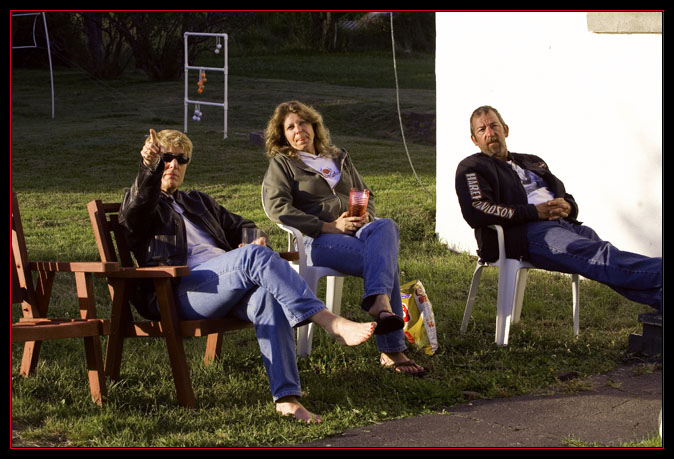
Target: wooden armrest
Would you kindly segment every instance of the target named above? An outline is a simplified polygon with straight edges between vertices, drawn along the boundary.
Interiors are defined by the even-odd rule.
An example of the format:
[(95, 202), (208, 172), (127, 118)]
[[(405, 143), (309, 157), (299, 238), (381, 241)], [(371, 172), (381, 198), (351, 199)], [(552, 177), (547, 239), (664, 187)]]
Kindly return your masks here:
[(30, 262), (28, 267), (32, 270), (51, 272), (77, 272), (100, 273), (110, 273), (117, 272), (121, 269), (119, 263), (113, 262), (65, 262), (43, 261), (36, 262)]
[(92, 320), (78, 319), (60, 321), (46, 320), (31, 322), (13, 323), (10, 331), (12, 343), (18, 342), (35, 341), (83, 337), (88, 336), (101, 336), (105, 331), (105, 325), (106, 321), (97, 319)]
[(189, 267), (185, 266), (158, 266), (156, 267), (145, 267), (123, 268), (119, 271), (110, 273), (109, 277), (120, 278), (164, 278), (183, 277), (189, 275), (190, 271)]
[(21, 325), (31, 325), (50, 324), (48, 323), (56, 324), (79, 323), (96, 321), (102, 325), (110, 319), (88, 318), (89, 319), (78, 318), (24, 318), (19, 318), (19, 323), (13, 323), (12, 326)]

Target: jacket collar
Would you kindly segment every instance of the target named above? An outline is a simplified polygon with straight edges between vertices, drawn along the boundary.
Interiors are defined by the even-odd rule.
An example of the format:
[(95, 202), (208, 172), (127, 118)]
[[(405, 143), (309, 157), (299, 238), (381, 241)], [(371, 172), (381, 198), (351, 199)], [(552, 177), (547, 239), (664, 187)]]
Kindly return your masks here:
[(163, 191), (161, 193), (161, 197), (169, 202), (174, 202), (181, 206), (184, 210), (188, 211), (192, 210), (192, 206), (189, 198), (188, 197), (188, 193), (181, 191), (183, 190), (178, 190), (172, 195), (167, 193)]
[[(314, 169), (309, 166), (305, 164), (301, 157), (293, 158), (285, 157), (294, 162), (297, 167), (305, 171), (312, 173), (318, 173)], [(347, 154), (346, 150), (342, 149), (339, 155), (334, 158), (337, 163), (340, 172), (342, 171), (342, 167)]]

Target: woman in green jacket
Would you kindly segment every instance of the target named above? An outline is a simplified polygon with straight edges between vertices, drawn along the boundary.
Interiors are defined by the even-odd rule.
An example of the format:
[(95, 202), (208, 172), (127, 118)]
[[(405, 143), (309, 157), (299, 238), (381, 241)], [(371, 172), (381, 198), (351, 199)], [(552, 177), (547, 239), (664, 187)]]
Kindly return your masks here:
[(332, 145), (329, 133), (320, 114), (314, 109), (296, 100), (280, 104), (269, 121), (265, 134), (266, 148), (270, 163), (263, 182), (263, 196), (265, 209), (272, 220), (298, 229), (303, 233), (308, 262), (313, 265), (329, 267), (349, 275), (364, 278), (364, 293), (361, 305), (377, 323), (375, 331), (380, 352), (380, 363), (398, 372), (418, 376), (425, 374), (426, 370), (407, 358), (405, 339), (402, 329), (404, 325), (399, 281), (398, 258), (398, 227), (392, 219), (376, 219), (374, 200), (371, 191), (366, 214), (361, 217), (349, 216), (348, 205), (350, 188), (369, 189), (352, 163), (347, 152)]

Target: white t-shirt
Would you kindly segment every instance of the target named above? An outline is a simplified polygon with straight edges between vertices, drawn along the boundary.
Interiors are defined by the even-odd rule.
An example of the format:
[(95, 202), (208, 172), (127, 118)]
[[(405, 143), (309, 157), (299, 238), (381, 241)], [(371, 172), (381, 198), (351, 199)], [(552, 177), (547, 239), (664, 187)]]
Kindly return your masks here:
[(182, 216), (185, 223), (188, 251), (187, 265), (191, 268), (193, 268), (216, 256), (223, 254), (226, 251), (216, 246), (215, 240), (205, 231), (184, 215), (184, 209), (171, 198), (172, 208)]
[(547, 186), (544, 180), (538, 175), (531, 171), (522, 168), (511, 161), (506, 162), (516, 171), (527, 194), (528, 203), (536, 205), (552, 200), (554, 196)]
[(334, 188), (339, 181), (340, 177), (340, 172), (333, 158), (328, 158), (321, 155), (315, 155), (303, 152), (298, 153), (305, 164), (318, 172), (327, 181), (331, 188)]

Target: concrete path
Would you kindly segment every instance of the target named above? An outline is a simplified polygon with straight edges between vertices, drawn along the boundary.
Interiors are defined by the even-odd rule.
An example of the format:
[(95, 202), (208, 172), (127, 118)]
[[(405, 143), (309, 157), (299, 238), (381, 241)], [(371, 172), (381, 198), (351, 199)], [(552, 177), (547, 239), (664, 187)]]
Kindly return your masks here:
[(391, 421), (375, 425), (348, 430), (341, 435), (297, 446), (321, 448), (392, 448), (417, 447), (560, 447), (571, 446), (568, 440), (577, 440), (586, 444), (608, 446), (642, 440), (658, 432), (660, 414), (663, 402), (662, 391), (663, 371), (643, 373), (633, 366), (625, 366), (606, 374), (589, 378), (590, 390), (572, 394), (560, 394), (540, 396), (521, 396), (503, 399), (477, 401), (452, 407), (446, 414), (436, 414)]

